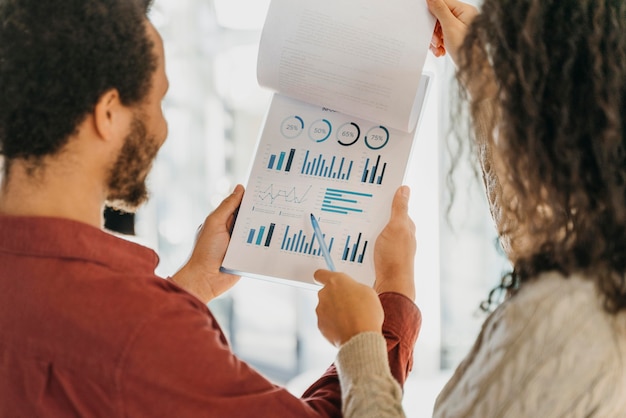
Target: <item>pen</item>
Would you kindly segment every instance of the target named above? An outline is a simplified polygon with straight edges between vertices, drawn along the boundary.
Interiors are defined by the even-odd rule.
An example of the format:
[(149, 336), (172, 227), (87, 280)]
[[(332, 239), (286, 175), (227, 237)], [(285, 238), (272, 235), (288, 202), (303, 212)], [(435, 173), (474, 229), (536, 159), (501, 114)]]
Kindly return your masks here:
[(330, 256), (330, 254), (323, 237), (319, 224), (314, 216), (311, 212), (310, 216), (313, 229), (315, 235), (320, 244), (321, 252), (330, 271), (336, 271), (334, 264)]

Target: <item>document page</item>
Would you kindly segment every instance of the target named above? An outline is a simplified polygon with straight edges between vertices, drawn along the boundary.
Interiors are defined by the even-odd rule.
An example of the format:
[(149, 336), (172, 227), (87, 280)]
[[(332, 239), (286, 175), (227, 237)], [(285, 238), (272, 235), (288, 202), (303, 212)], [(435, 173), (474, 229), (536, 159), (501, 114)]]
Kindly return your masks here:
[(284, 95), (317, 105), (326, 107), (407, 132), (415, 130), (420, 104), (416, 100), (420, 80), (435, 22), (424, 0), (272, 0), (262, 34), (258, 56), (257, 75), (259, 83)]
[[(393, 194), (403, 181), (413, 142), (415, 131), (407, 132), (284, 96), (276, 93), (270, 106), (259, 142), (246, 190), (223, 265), (224, 271), (251, 277), (269, 277), (312, 286), (315, 269), (328, 268), (311, 224), (311, 213), (318, 220), (324, 240), (336, 269), (346, 273), (362, 283), (373, 284), (375, 277), (373, 258), (375, 240), (389, 219)], [(423, 75), (417, 96), (419, 114), (426, 95), (430, 76)]]

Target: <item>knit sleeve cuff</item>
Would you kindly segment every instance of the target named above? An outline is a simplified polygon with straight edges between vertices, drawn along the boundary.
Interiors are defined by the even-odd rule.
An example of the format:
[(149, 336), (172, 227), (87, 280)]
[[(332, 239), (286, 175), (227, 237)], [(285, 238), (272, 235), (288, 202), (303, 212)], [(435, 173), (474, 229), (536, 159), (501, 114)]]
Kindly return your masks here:
[(339, 374), (340, 382), (342, 387), (350, 387), (357, 381), (365, 379), (372, 376), (391, 375), (390, 369), (387, 356), (387, 347), (385, 339), (380, 332), (363, 332), (353, 337), (347, 342), (341, 346), (337, 356), (336, 364)]

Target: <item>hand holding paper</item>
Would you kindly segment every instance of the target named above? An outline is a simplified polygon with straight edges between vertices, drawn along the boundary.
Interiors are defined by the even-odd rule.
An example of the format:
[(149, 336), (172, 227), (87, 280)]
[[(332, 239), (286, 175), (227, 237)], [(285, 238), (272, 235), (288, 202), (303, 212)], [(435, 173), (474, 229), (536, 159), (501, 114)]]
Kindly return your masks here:
[[(223, 271), (251, 277), (270, 278), (296, 284), (314, 285), (313, 272), (322, 267), (336, 268), (364, 284), (373, 285), (379, 268), (374, 266), (374, 243), (389, 218), (390, 206), (395, 190), (403, 181), (431, 77), (422, 73), (435, 21), (424, 2), (409, 0), (349, 0), (338, 2), (331, 0), (272, 0), (261, 40), (257, 72), (260, 83), (276, 91), (267, 114), (238, 216), (222, 267)], [(310, 217), (311, 212), (316, 214), (315, 221), (324, 232), (324, 239), (316, 238)]]

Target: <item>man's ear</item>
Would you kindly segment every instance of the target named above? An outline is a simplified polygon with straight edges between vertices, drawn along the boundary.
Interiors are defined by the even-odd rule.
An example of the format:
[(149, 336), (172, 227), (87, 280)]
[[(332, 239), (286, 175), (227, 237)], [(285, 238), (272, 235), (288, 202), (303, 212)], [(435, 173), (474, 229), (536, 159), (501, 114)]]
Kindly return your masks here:
[(115, 89), (110, 89), (101, 95), (94, 109), (94, 122), (96, 131), (101, 139), (106, 141), (110, 141), (123, 136), (127, 133), (129, 121), (128, 116), (130, 109), (123, 105), (120, 99), (119, 92)]

